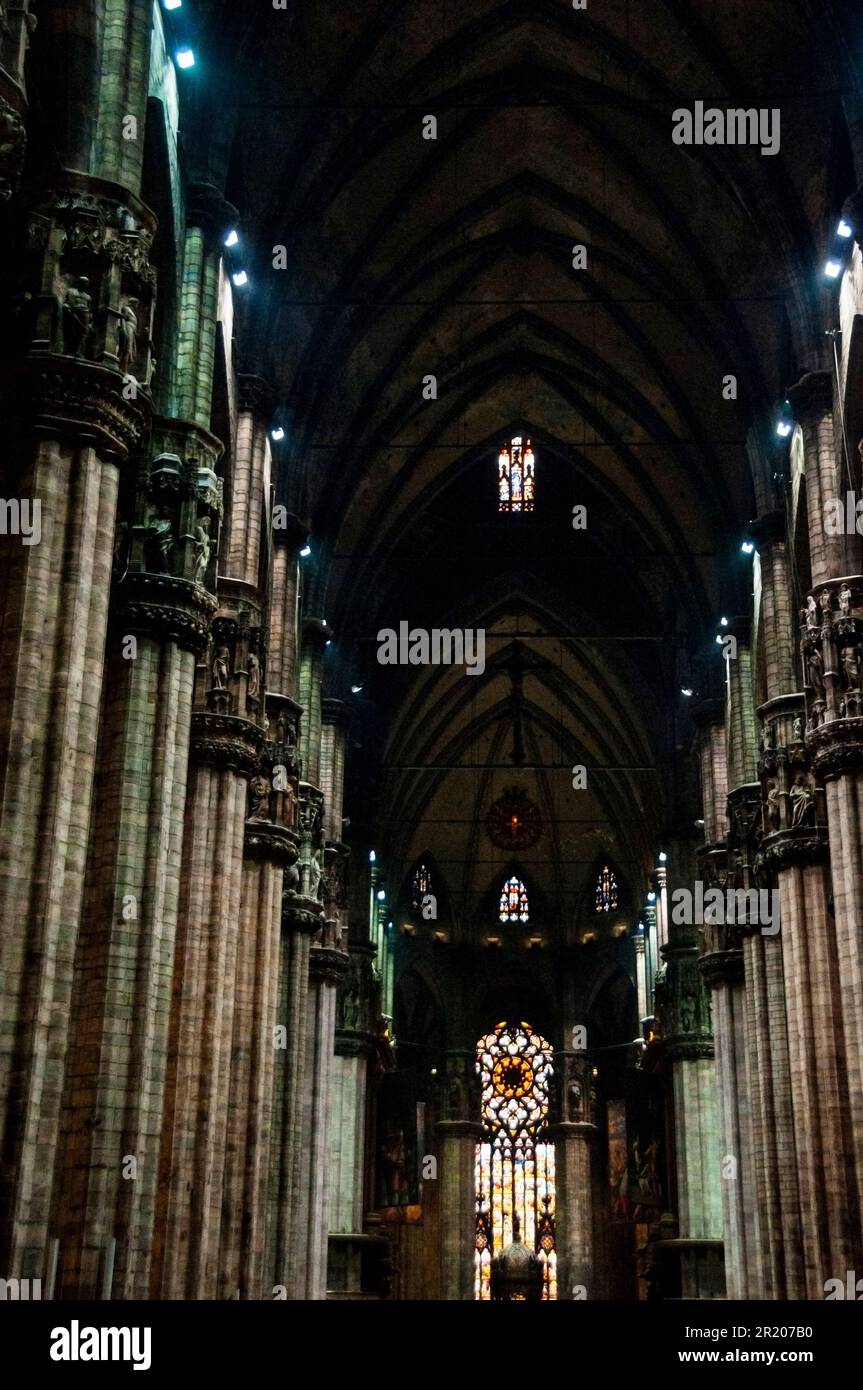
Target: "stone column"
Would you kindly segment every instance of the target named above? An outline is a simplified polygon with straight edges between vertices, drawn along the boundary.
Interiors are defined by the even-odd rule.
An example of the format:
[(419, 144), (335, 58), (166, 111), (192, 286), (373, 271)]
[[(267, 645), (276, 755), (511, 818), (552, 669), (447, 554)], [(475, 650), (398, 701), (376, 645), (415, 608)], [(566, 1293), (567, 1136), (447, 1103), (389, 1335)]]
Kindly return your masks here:
[(563, 1301), (591, 1299), (597, 1296), (594, 1277), (593, 1206), (593, 1185), (592, 1162), (597, 1131), (590, 1108), (590, 1068), (582, 1053), (557, 1051), (554, 1058), (555, 1093), (559, 1098), (559, 1114), (547, 1134), (555, 1149), (555, 1240), (557, 1255), (557, 1298)]
[[(232, 471), (233, 491), (229, 534), (224, 565), (225, 572), (253, 587), (260, 585), (262, 529), (268, 524), (272, 466), (269, 432), (275, 401), (274, 393), (267, 382), (257, 376), (239, 376), (237, 380), (239, 413)], [(293, 691), (275, 682), (271, 673), (270, 679), (274, 689), (289, 694)]]
[(284, 822), (294, 803), (278, 790), (279, 778), (273, 776), (276, 748), (268, 744), (258, 773), (251, 783), (251, 815), (246, 825), (235, 1002), (221, 1248), (219, 1268), (219, 1297), (249, 1299), (272, 1298), (272, 1286), (266, 1266), (266, 1241), (269, 1216), (269, 1168), (273, 1129), (275, 1058), (286, 1037), (278, 1016), (278, 997), (284, 872), (295, 863), (298, 851), (298, 832)]
[[(160, 1181), (158, 1227), (161, 1242), (154, 1272), (154, 1296), (181, 1299), (215, 1298), (219, 1293), (219, 1254), (237, 978), (244, 840), (249, 778), (257, 770), (261, 741), (260, 728), (242, 717), (214, 712), (193, 714), (190, 771), (176, 952), (174, 1013), (172, 1017)], [(214, 659), (214, 680), (222, 681), (221, 658)], [(216, 638), (216, 651), (227, 650), (222, 631)], [(218, 685), (213, 693), (213, 704), (226, 692)], [(229, 651), (224, 663), (232, 669), (235, 659)]]
[[(721, 1186), (719, 1115), (710, 1000), (699, 973), (696, 924), (676, 921), (672, 912), (668, 941), (661, 952), (666, 966), (664, 979), (663, 1034), (672, 1076), (677, 1192), (678, 1236), (674, 1244), (680, 1259), (682, 1296), (692, 1298), (722, 1296), (725, 1287), (723, 1265), (723, 1220)], [(675, 839), (669, 847), (669, 880), (672, 888), (694, 886), (697, 869), (692, 843)]]
[(225, 232), (237, 219), (236, 209), (226, 202), (219, 190), (207, 184), (193, 184), (188, 188), (179, 313), (178, 349), (176, 366), (174, 414), (207, 428), (210, 423), (217, 336), (220, 276), (222, 272), (222, 246)]
[[(124, 522), (117, 550), (96, 791), (100, 846), (88, 864), (84, 912), (78, 945), (56, 1222), (60, 1243), (58, 1289), (64, 1297), (98, 1297), (106, 1291), (105, 1266), (109, 1243), (116, 1239), (112, 1285), (113, 1297), (143, 1298), (148, 1296), (179, 896), (195, 654), (204, 648), (216, 600), (195, 578), (194, 529), (200, 515), (209, 515), (215, 542), (220, 512), (200, 500), (199, 470), (165, 465), (167, 453), (140, 466), (130, 525)], [(149, 520), (158, 512), (166, 531), (155, 530)]]
[[(44, 1277), (72, 993), (73, 963), (80, 921), (102, 690), (117, 501), (121, 471), (148, 429), (151, 407), (144, 389), (127, 400), (116, 337), (121, 305), (135, 294), (145, 320), (152, 304), (153, 278), (148, 259), (154, 219), (130, 192), (74, 174), (63, 174), (32, 208), (28, 226), (29, 254), (20, 258), (12, 346), (20, 354), (4, 375), (8, 447), (2, 465), (3, 495), (22, 501), (21, 536), (6, 538), (0, 548), (0, 754), (6, 767), (0, 819), (0, 910), (3, 922), (0, 965), (4, 982), (0, 1036), (0, 1118), (6, 1145), (0, 1188), (0, 1262), (12, 1277)], [(139, 347), (134, 365), (146, 367), (147, 349)], [(83, 249), (76, 240), (86, 228), (89, 239)]]
[(762, 517), (754, 531), (759, 547), (767, 701), (758, 709), (764, 731), (759, 765), (762, 787), (764, 837), (761, 852), (764, 867), (775, 877), (779, 892), (782, 955), (787, 1013), (789, 1059), (804, 1263), (805, 1297), (823, 1298), (824, 1282), (837, 1269), (854, 1267), (853, 1157), (848, 1141), (846, 1118), (850, 1107), (845, 1046), (842, 1034), (840, 976), (836, 939), (828, 911), (829, 883), (825, 798), (812, 773), (805, 738), (804, 693), (798, 692), (797, 660), (792, 643), (794, 624), (786, 559), (784, 512)]
[[(778, 1299), (802, 1297), (803, 1258), (795, 1144), (781, 935), (753, 917), (748, 905), (743, 912), (735, 906), (736, 925), (742, 929), (746, 1002), (745, 1029), (753, 1123), (753, 1151), (759, 1218), (763, 1296)], [(762, 833), (761, 784), (757, 781), (758, 757), (751, 673), (751, 654), (739, 631), (737, 658), (728, 660), (726, 721), (729, 795), (728, 886), (747, 894), (760, 887), (757, 866)]]
[(274, 520), (273, 541), (273, 569), (269, 611), (269, 681), (272, 691), (296, 698), (298, 687), (299, 610), (299, 551), (306, 539), (307, 527), (294, 516), (277, 513)]
[(829, 534), (824, 524), (828, 513), (827, 503), (832, 499), (844, 498), (846, 489), (841, 461), (834, 436), (832, 375), (830, 371), (820, 371), (807, 374), (787, 393), (800, 431), (792, 445), (792, 455), (797, 447), (802, 446), (805, 466), (805, 482), (812, 584), (815, 590), (827, 580), (846, 573), (846, 539), (844, 535)]
[(303, 1122), (308, 1039), (310, 938), (323, 927), (323, 904), (320, 897), (322, 796), (319, 789), (300, 784), (299, 832), (300, 836), (299, 863), (286, 873), (282, 923), (282, 953), (279, 988), (279, 1023), (285, 1027), (286, 1045), (276, 1056), (274, 1135), (270, 1176), (270, 1229), (268, 1261), (274, 1285), (282, 1298), (304, 1298), (308, 1247), (308, 1210), (303, 1182), (304, 1148), (308, 1141)]
[(300, 1296), (313, 1300), (326, 1298), (330, 1181), (329, 1153), (336, 1010), (336, 988), (348, 965), (348, 954), (341, 949), (341, 926), (335, 921), (329, 920), (324, 923), (321, 939), (312, 945), (309, 962), (310, 973), (307, 1056), (307, 1081), (303, 1120), (306, 1139), (304, 1146), (305, 1225), (306, 1236), (305, 1287)]
[(454, 1051), (446, 1055), (446, 1083), (443, 1090), (446, 1101), (445, 1117), (436, 1126), (439, 1151), (440, 1253), (440, 1298), (447, 1301), (465, 1301), (474, 1299), (476, 1220), (476, 1145), (482, 1140), (481, 1124), (471, 1117), (478, 1104), (474, 1054), (468, 1051)]
[(322, 726), (321, 673), (324, 647), (331, 634), (325, 623), (320, 618), (306, 617), (302, 625), (303, 637), (299, 676), (299, 699), (304, 711), (301, 738), (303, 777), (314, 786), (320, 785), (321, 740)]
[(349, 949), (349, 965), (339, 987), (331, 1095), (330, 1160), (332, 1178), (330, 1208), (330, 1264), (329, 1297), (358, 1298), (364, 1295), (362, 1276), (362, 1251), (365, 1240), (365, 1180), (368, 1116), (369, 1059), (375, 1045), (371, 1026), (371, 1002), (374, 988), (373, 971), (374, 948), (370, 944), (352, 943)]
[[(701, 969), (712, 994), (712, 1014), (717, 1097), (718, 1140), (723, 1216), (723, 1241), (727, 1297), (761, 1297), (760, 1265), (749, 1075), (744, 1032), (745, 1006), (743, 956), (739, 932), (727, 925), (708, 925), (703, 928)], [(697, 874), (704, 887), (724, 889), (728, 881), (727, 854), (727, 769), (722, 705), (717, 701), (706, 701), (695, 710), (699, 731), (699, 760), (701, 771), (701, 790), (706, 843), (697, 853)]]

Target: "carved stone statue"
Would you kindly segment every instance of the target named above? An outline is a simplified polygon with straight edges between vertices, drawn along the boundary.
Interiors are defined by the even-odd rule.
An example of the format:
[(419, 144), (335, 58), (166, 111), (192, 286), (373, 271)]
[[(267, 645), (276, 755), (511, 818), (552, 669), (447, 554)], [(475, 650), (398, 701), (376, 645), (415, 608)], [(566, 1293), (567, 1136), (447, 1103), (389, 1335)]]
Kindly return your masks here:
[(296, 829), (297, 822), (298, 798), (296, 791), (292, 783), (289, 782), (285, 790), (285, 824), (290, 829)]
[(120, 369), (125, 375), (130, 372), (136, 361), (138, 353), (137, 342), (138, 318), (134, 307), (140, 302), (136, 299), (130, 298), (121, 310), (118, 325), (118, 360)]
[(254, 654), (250, 654), (248, 658), (247, 698), (250, 704), (256, 708), (260, 703), (261, 683), (261, 673), (259, 660)]
[(249, 785), (251, 804), (250, 819), (261, 820), (270, 820), (270, 800), (271, 785), (268, 778), (260, 773), (251, 780)]
[(206, 516), (199, 520), (194, 532), (195, 554), (195, 582), (203, 585), (210, 559), (211, 548), (210, 527), (210, 518)]
[(92, 300), (89, 291), (89, 280), (85, 277), (80, 277), (76, 285), (72, 284), (68, 287), (63, 307), (62, 323), (63, 327), (63, 343), (65, 354), (76, 357), (83, 357), (91, 326), (92, 312)]
[(311, 857), (309, 863), (309, 883), (308, 896), (316, 900), (319, 896), (321, 880), (320, 850), (315, 849)]
[(813, 595), (808, 596), (806, 608), (806, 619), (807, 627), (811, 629), (816, 629), (820, 626), (820, 622), (818, 608), (816, 601)]
[(780, 826), (780, 796), (776, 782), (770, 782), (766, 801), (767, 821), (771, 830), (778, 830)]
[(810, 824), (814, 813), (815, 800), (813, 792), (804, 776), (800, 773), (789, 791), (792, 809), (792, 828), (798, 828)]
[(164, 572), (170, 570), (170, 560), (174, 542), (172, 522), (169, 517), (163, 514), (155, 507), (151, 506), (148, 510), (147, 519), (147, 533), (146, 548), (148, 565), (155, 572)]
[(809, 654), (808, 661), (810, 683), (814, 691), (816, 699), (823, 700), (825, 691), (824, 676), (823, 672), (824, 668), (822, 653), (816, 648)]
[(793, 740), (796, 742), (802, 742), (804, 737), (804, 722), (802, 716), (796, 716), (793, 722)]
[(829, 618), (831, 610), (831, 595), (829, 589), (824, 588), (819, 597), (819, 602), (822, 614), (822, 620), (826, 623)]
[(859, 649), (855, 646), (843, 648), (841, 656), (847, 691), (857, 691), (860, 687), (860, 666)]
[(839, 602), (840, 616), (845, 617), (850, 616), (851, 610), (851, 600), (852, 596), (851, 591), (847, 584), (843, 584), (839, 592)]
[(213, 680), (213, 689), (224, 690), (228, 688), (230, 653), (228, 647), (223, 645), (217, 648), (212, 668)]

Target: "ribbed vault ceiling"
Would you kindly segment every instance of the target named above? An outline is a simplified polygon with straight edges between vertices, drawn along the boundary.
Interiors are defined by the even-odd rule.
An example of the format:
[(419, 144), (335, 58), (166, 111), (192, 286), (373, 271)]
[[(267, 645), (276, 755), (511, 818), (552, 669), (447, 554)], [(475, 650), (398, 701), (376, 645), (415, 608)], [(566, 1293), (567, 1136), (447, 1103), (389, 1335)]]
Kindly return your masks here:
[[(424, 0), (333, 2), (280, 10), (211, 3), (205, 30), (236, 57), (225, 77), (238, 123), (228, 193), (241, 208), (254, 285), (241, 324), (246, 364), (277, 380), (288, 434), (284, 468), (288, 495), (301, 472), (315, 540), (307, 590), (310, 606), (333, 625), (332, 689), (363, 680), (356, 765), (382, 794), (374, 814), (405, 863), (425, 846), (453, 865), (447, 882), (470, 912), (495, 871), (471, 830), (506, 778), (509, 679), (495, 668), (519, 633), (536, 667), (524, 682), (532, 796), (563, 825), (572, 763), (603, 767), (578, 814), (588, 825), (544, 839), (535, 864), (548, 893), (575, 894), (599, 843), (637, 870), (675, 812), (680, 674), (722, 608), (742, 609), (749, 585), (735, 542), (755, 509), (746, 432), (760, 430), (792, 374), (820, 363), (817, 266), (827, 225), (849, 190), (840, 95), (845, 91), (847, 7), (822, 0), (591, 0), (585, 12), (558, 0), (431, 5)], [(374, 661), (374, 633), (403, 619), (423, 625), (489, 627), (488, 675), (474, 679), (446, 669), (380, 669)], [(773, 159), (751, 149), (673, 146), (671, 111), (695, 102), (781, 107), (783, 151)], [(538, 457), (538, 507), (532, 519), (497, 518), (493, 483), (498, 447), (518, 428), (532, 434)], [(571, 529), (572, 506), (588, 505), (588, 531)], [(287, 246), (288, 270), (271, 269), (272, 245)], [(737, 375), (739, 400), (723, 400), (722, 378)], [(587, 246), (588, 268), (572, 269), (572, 245)], [(437, 376), (438, 400), (422, 400), (422, 379)], [(424, 115), (437, 117), (437, 140), (422, 139)]]

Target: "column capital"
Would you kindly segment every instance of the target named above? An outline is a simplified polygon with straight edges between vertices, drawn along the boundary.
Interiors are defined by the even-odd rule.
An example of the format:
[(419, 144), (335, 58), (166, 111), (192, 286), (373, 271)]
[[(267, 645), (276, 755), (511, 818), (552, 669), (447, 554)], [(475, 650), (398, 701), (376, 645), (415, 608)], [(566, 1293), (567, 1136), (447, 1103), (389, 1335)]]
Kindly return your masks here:
[(708, 987), (713, 990), (723, 987), (744, 983), (744, 964), (742, 948), (735, 948), (727, 950), (712, 951), (700, 956), (698, 967)]
[(188, 226), (198, 227), (214, 239), (221, 240), (239, 218), (238, 210), (226, 200), (222, 192), (214, 185), (203, 182), (195, 182), (188, 185), (186, 221)]
[(143, 632), (176, 642), (179, 647), (198, 653), (205, 649), (209, 635), (211, 622), (217, 608), (217, 601), (202, 586), (191, 581), (165, 574), (145, 572), (127, 572), (119, 582), (112, 596), (112, 613), (115, 624), (126, 632)]
[(833, 397), (833, 386), (832, 373), (828, 370), (805, 373), (792, 387), (788, 388), (787, 397), (790, 403), (796, 420), (801, 424), (808, 420), (822, 418), (832, 411)]
[(34, 354), (22, 364), (18, 386), (19, 399), (25, 400), (24, 421), (38, 435), (93, 447), (105, 458), (122, 465), (143, 440), (149, 420), (150, 402), (142, 393), (131, 399), (124, 394), (125, 378), (113, 368), (69, 356), (46, 355), (41, 357)]
[(278, 524), (276, 524), (275, 511), (272, 532), (274, 545), (283, 547), (298, 552), (308, 539), (310, 528), (309, 523), (303, 520), (293, 513), (287, 511), (282, 504), (277, 503), (275, 509), (278, 513)]
[(322, 618), (309, 616), (303, 619), (302, 630), (303, 640), (317, 645), (322, 649), (328, 639), (332, 639), (333, 631)]
[(263, 860), (267, 862), (289, 866), (295, 863), (298, 857), (299, 835), (287, 827), (273, 822), (255, 820), (248, 820), (245, 829), (244, 852), (246, 858)]
[(342, 700), (331, 697), (327, 697), (322, 700), (322, 723), (334, 725), (345, 729), (350, 722), (352, 713), (349, 706)]
[(198, 765), (207, 764), (223, 769), (231, 769), (245, 776), (253, 775), (258, 765), (263, 734), (260, 728), (242, 717), (199, 711), (192, 714), (190, 754), (191, 760)]
[(268, 421), (272, 416), (277, 403), (276, 390), (268, 380), (258, 375), (240, 374), (237, 378), (237, 395), (238, 409), (240, 413), (248, 413)]
[(350, 959), (348, 953), (337, 948), (313, 944), (310, 950), (309, 957), (309, 970), (310, 978), (336, 986), (349, 969)]
[(787, 521), (785, 512), (779, 509), (767, 512), (750, 522), (749, 531), (751, 537), (759, 550), (767, 546), (784, 542), (787, 537)]

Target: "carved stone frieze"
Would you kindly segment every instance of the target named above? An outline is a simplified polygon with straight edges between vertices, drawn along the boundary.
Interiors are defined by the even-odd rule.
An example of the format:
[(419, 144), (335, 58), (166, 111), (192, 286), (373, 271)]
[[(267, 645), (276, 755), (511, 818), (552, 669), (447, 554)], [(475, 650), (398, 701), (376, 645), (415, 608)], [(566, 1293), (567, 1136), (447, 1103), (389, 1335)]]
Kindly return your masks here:
[(262, 736), (260, 730), (246, 720), (234, 716), (203, 712), (195, 712), (192, 716), (191, 747), (190, 751), (192, 759), (199, 764), (210, 764), (219, 768), (231, 769), (246, 775), (253, 775), (258, 765)]
[(286, 827), (279, 824), (257, 820), (249, 820), (245, 827), (245, 857), (265, 860), (269, 862), (290, 866), (296, 863), (299, 845), (298, 836)]
[(153, 633), (194, 651), (202, 651), (207, 643), (211, 621), (216, 609), (216, 600), (199, 586), (185, 580), (162, 574), (127, 572), (116, 586), (112, 600), (112, 608), (117, 624), (128, 632), (143, 631)]
[(94, 447), (103, 455), (122, 462), (139, 446), (147, 426), (147, 406), (143, 398), (127, 399), (123, 393), (123, 378), (115, 371), (93, 364), (67, 359), (54, 359), (44, 363), (32, 358), (23, 374), (22, 391), (26, 400), (29, 423), (37, 433)]

